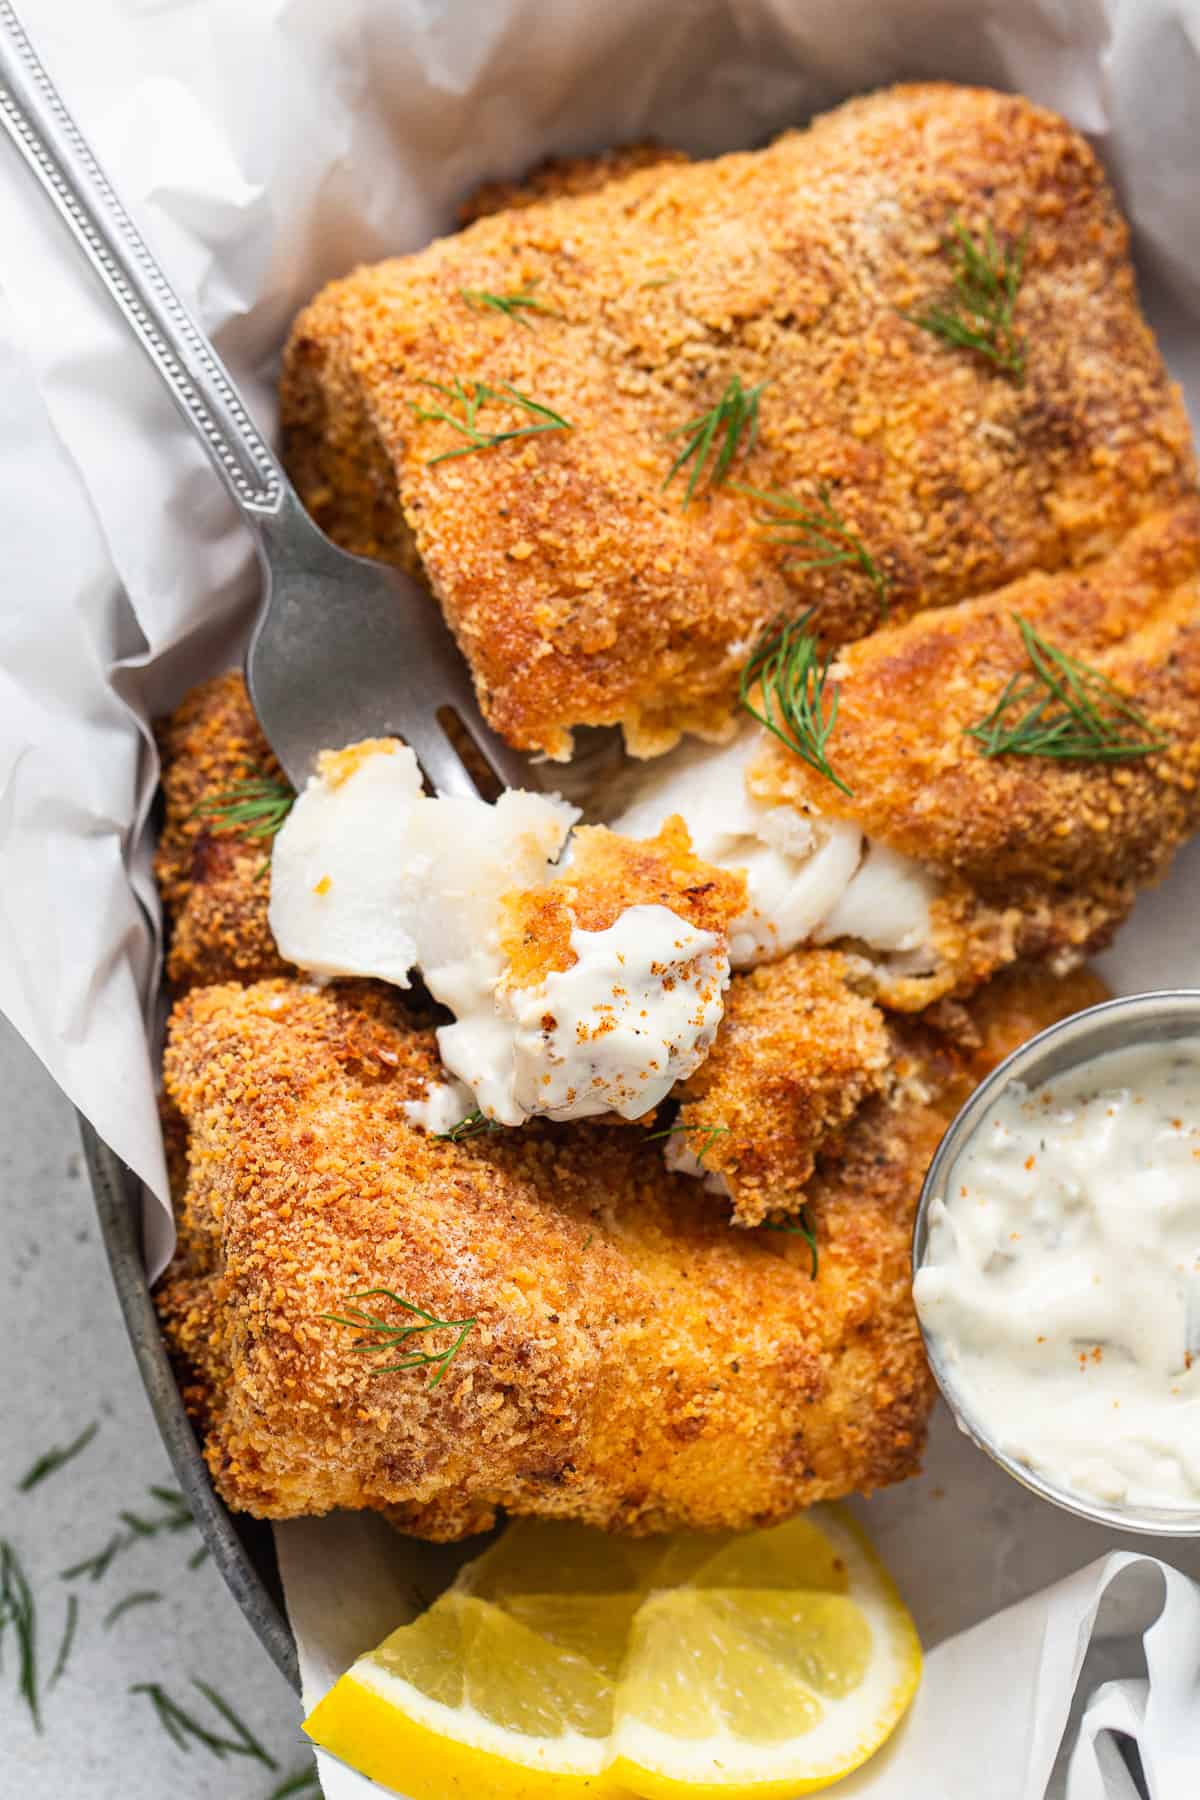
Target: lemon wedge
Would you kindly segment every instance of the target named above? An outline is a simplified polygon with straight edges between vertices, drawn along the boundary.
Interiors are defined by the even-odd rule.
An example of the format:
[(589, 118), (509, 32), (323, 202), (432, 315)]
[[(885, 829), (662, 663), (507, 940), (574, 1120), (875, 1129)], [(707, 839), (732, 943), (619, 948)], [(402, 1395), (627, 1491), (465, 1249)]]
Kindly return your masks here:
[(518, 1521), (424, 1614), (357, 1661), (317, 1706), (304, 1725), (314, 1742), (408, 1800), (626, 1800), (785, 1800), (835, 1781), (873, 1754), (901, 1717), (919, 1681), (920, 1647), (911, 1619), (863, 1533), (838, 1509), (820, 1508), (778, 1528), (752, 1533), (627, 1540), (565, 1523)]

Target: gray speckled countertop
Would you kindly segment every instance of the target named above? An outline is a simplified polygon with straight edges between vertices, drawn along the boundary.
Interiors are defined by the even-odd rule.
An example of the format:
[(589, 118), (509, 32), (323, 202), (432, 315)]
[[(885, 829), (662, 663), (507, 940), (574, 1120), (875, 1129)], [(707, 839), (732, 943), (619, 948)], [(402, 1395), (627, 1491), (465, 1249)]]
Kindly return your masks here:
[[(43, 1695), (43, 1730), (39, 1736), (18, 1691), (18, 1659), (11, 1629), (0, 1643), (0, 1800), (266, 1800), (287, 1777), (313, 1766), (299, 1730), (299, 1705), (262, 1651), (210, 1563), (188, 1568), (200, 1542), (193, 1526), (140, 1538), (118, 1553), (100, 1579), (62, 1580), (59, 1572), (103, 1549), (114, 1535), (131, 1536), (118, 1517), (124, 1509), (150, 1522), (166, 1513), (147, 1489), (174, 1483), (131, 1357), (94, 1216), (72, 1110), (25, 1045), (0, 1019), (0, 1177), (6, 1243), (0, 1269), (3, 1399), (0, 1428), (0, 1534), (19, 1556), (34, 1597), (42, 1685), (52, 1672), (73, 1592), (79, 1603), (74, 1647), (58, 1684)], [(198, 1677), (227, 1701), (278, 1766), (276, 1773), (249, 1755), (216, 1756), (198, 1741), (186, 1752), (168, 1736), (147, 1696), (129, 1692), (138, 1683), (155, 1683), (216, 1735), (234, 1735), (190, 1683)], [(16, 1485), (45, 1450), (69, 1443), (95, 1420), (99, 1429), (79, 1455), (25, 1494)], [(119, 1601), (137, 1592), (161, 1595), (131, 1608), (106, 1627), (105, 1617)]]

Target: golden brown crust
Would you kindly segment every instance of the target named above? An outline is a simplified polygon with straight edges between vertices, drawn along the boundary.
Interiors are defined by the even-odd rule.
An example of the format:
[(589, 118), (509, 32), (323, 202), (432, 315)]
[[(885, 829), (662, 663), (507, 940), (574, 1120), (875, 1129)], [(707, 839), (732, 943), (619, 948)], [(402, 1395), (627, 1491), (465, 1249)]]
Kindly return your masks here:
[(508, 960), (505, 982), (514, 987), (534, 986), (552, 971), (570, 968), (577, 960), (569, 939), (574, 928), (595, 933), (611, 927), (624, 909), (641, 905), (662, 905), (696, 928), (725, 938), (729, 925), (746, 907), (745, 877), (714, 867), (694, 855), (685, 823), (677, 817), (667, 820), (655, 839), (628, 839), (599, 826), (580, 826), (573, 833), (571, 860), (565, 869), (547, 887), (511, 894), (501, 941)]
[(199, 984), (233, 980), (249, 981), (296, 971), (280, 957), (268, 924), (269, 878), (264, 866), (270, 856), (270, 843), (224, 828), (200, 810), (240, 781), (254, 777), (284, 779), (255, 718), (241, 674), (231, 671), (198, 685), (157, 729), (165, 815), (153, 865), (168, 927), (167, 982), (175, 992)]
[(967, 1007), (955, 1005), (942, 1018), (932, 1013), (926, 1023), (951, 1041), (962, 1064), (957, 1087), (947, 1096), (957, 1111), (975, 1087), (997, 1065), (1022, 1044), (1052, 1023), (1111, 998), (1105, 982), (1092, 969), (1078, 968), (1052, 981), (1025, 966), (1010, 967), (973, 996)]
[(736, 1224), (757, 1227), (770, 1213), (798, 1211), (821, 1145), (854, 1117), (865, 1099), (886, 1087), (893, 1046), (881, 1011), (855, 989), (854, 963), (838, 951), (801, 951), (732, 980), (716, 1045), (698, 1071), (678, 1090), (683, 1101), (676, 1126), (708, 1172), (728, 1185)]
[[(1200, 502), (1193, 497), (1143, 523), (1110, 555), (1080, 572), (1031, 576), (1005, 589), (945, 611), (924, 614), (844, 649), (838, 660), (839, 717), (828, 754), (854, 794), (849, 799), (794, 756), (768, 745), (749, 776), (755, 792), (853, 818), (868, 834), (1027, 913), (1065, 911), (1081, 926), (1085, 946), (1127, 913), (1137, 887), (1160, 878), (1200, 814)], [(993, 709), (1011, 675), (1029, 667), (1014, 613), (1026, 618), (1047, 641), (1094, 667), (1136, 700), (1154, 732), (1169, 741), (1164, 752), (1122, 764), (986, 755), (967, 729)]]
[(1048, 1022), (1108, 997), (1102, 982), (1088, 970), (1075, 970), (1067, 980), (1040, 979), (1027, 968), (1010, 968), (975, 994), (969, 1005), (945, 1000), (917, 1018), (886, 1018), (862, 992), (865, 972), (860, 960), (829, 949), (803, 951), (733, 979), (718, 1040), (700, 1070), (676, 1091), (683, 1102), (676, 1122), (706, 1173), (728, 1190), (734, 1224), (755, 1227), (770, 1215), (785, 1219), (806, 1207), (814, 1172), (841, 1159), (846, 1139), (862, 1128), (863, 1113), (878, 1099), (890, 1110), (934, 1106), (952, 1113), (989, 1069)]
[(537, 164), (519, 180), (482, 183), (459, 207), (457, 217), (460, 228), (491, 215), (534, 205), (540, 201), (593, 192), (638, 170), (690, 161), (686, 153), (648, 139), (583, 157), (550, 157)]
[[(365, 1505), (389, 1510), (406, 1528), (449, 1538), (480, 1528), (502, 1507), (633, 1531), (766, 1524), (818, 1499), (898, 1481), (917, 1466), (932, 1389), (909, 1299), (908, 1238), (920, 1172), (983, 1054), (1006, 1042), (1006, 1021), (1045, 1022), (1074, 1003), (1078, 988), (1008, 982), (985, 1032), (964, 1053), (917, 1024), (905, 1027), (929, 1097), (921, 1106), (868, 1102), (808, 1183), (808, 1209), (822, 1252), (819, 1277), (810, 1280), (808, 1245), (784, 1234), (730, 1231), (726, 1207), (662, 1168), (660, 1149), (629, 1129), (533, 1127), (448, 1145), (411, 1128), (403, 1107), (439, 1075), (430, 1036), (411, 1030), (389, 995), (367, 986), (315, 991), (287, 981), (196, 990), (175, 1008), (165, 1065), (166, 1089), (189, 1131), (180, 1256), (159, 1291), (165, 1329), (189, 1370), (190, 1399), (208, 1417), (207, 1459), (229, 1504), (274, 1518)], [(427, 1306), (441, 1319), (477, 1321), (438, 1388), (420, 1370), (373, 1376), (346, 1330), (320, 1317), (377, 1285)]]
[[(639, 754), (665, 749), (683, 731), (721, 735), (748, 640), (766, 621), (816, 602), (831, 640), (852, 639), (879, 623), (875, 593), (851, 566), (806, 572), (753, 524), (753, 504), (732, 488), (702, 493), (683, 512), (681, 479), (664, 492), (677, 427), (713, 403), (735, 373), (748, 386), (764, 380), (758, 447), (736, 467), (742, 480), (811, 499), (820, 480), (892, 579), (892, 618), (989, 591), (1032, 570), (1079, 567), (1110, 549), (1138, 521), (1193, 489), (1194, 471), (1184, 411), (1138, 309), (1125, 228), (1092, 151), (1061, 119), (1014, 96), (930, 83), (856, 99), (761, 152), (638, 172), (600, 188), (483, 218), (463, 233), (328, 286), (296, 322), (285, 360), (282, 397), (287, 457), (306, 500), (326, 527), (352, 547), (420, 561), (472, 665), (485, 712), (512, 742), (565, 755), (572, 725), (620, 721)], [(1020, 386), (903, 317), (942, 291), (948, 274), (940, 238), (954, 216), (1010, 239), (1031, 232), (1017, 315), (1028, 341), (1028, 373)], [(509, 383), (560, 413), (573, 427), (431, 465), (461, 441), (447, 424), (415, 419), (424, 381)], [(532, 280), (558, 316), (538, 315), (533, 330), (463, 303), (462, 286), (506, 292)], [(526, 422), (496, 406), (489, 427)]]

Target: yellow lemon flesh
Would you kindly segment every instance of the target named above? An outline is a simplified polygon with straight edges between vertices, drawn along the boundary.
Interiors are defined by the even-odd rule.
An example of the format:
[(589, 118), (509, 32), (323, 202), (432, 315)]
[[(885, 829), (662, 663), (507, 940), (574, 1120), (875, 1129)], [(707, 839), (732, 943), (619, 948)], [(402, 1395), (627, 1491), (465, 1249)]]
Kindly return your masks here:
[(518, 1521), (427, 1611), (356, 1662), (312, 1712), (304, 1727), (315, 1742), (408, 1800), (629, 1800), (785, 1800), (835, 1781), (873, 1754), (903, 1715), (919, 1680), (920, 1648), (911, 1619), (862, 1532), (839, 1510), (824, 1507), (777, 1528), (749, 1534), (626, 1540), (563, 1523)]

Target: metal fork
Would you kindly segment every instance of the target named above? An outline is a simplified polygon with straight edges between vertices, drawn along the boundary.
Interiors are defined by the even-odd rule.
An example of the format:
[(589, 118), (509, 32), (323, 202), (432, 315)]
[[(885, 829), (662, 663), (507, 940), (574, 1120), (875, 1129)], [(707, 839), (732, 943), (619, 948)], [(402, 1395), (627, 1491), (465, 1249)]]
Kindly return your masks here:
[(218, 356), (173, 290), (59, 95), (8, 0), (0, 0), (0, 117), (10, 137), (49, 196), (168, 389), (253, 532), (263, 578), (263, 594), (245, 665), (249, 691), (265, 735), (293, 785), (302, 786), (320, 750), (379, 735), (399, 735), (413, 748), (429, 785), (440, 794), (475, 794), (479, 789), (446, 729), (446, 721), (459, 720), (502, 786), (534, 786), (527, 761), (487, 727), (476, 704), (468, 672), (433, 597), (402, 572), (339, 550), (311, 521)]

